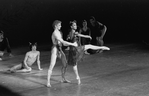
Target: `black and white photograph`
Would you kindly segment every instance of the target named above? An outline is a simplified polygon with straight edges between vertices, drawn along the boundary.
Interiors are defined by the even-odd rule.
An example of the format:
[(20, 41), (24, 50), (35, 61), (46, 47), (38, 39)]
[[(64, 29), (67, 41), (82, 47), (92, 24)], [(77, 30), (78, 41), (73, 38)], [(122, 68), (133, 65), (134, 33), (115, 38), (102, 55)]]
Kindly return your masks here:
[(148, 36), (149, 30), (149, 0), (0, 0), (0, 96), (149, 96), (149, 34)]

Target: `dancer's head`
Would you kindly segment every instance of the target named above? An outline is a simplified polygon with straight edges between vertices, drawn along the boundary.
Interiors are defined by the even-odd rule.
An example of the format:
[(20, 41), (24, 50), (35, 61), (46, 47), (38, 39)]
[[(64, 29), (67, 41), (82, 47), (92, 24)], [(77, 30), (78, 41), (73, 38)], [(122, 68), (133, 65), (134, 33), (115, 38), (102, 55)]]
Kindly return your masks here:
[(71, 21), (70, 20), (70, 25), (71, 29), (76, 30), (77, 28), (77, 21), (75, 20)]
[(0, 35), (3, 35), (4, 33), (1, 29), (0, 31)]
[(91, 16), (90, 21), (90, 23), (94, 26), (96, 20), (95, 17)]
[(94, 16), (91, 16), (90, 19), (91, 21), (91, 19), (95, 21), (96, 20)]
[(3, 39), (4, 37), (4, 32), (2, 31), (0, 31), (0, 39)]
[(36, 51), (37, 47), (37, 43), (33, 43), (29, 42), (29, 46), (30, 50), (35, 51)]
[(60, 30), (61, 28), (61, 24), (62, 22), (58, 20), (55, 20), (52, 25), (53, 25), (53, 28), (56, 29)]
[(87, 21), (85, 20), (84, 19), (82, 23), (83, 27), (87, 26)]

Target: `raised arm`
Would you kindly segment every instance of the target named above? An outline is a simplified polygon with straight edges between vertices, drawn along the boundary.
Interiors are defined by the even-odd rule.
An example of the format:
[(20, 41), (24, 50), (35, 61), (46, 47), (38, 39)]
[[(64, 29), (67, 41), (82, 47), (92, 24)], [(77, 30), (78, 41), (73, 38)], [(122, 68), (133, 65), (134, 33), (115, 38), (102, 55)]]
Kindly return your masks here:
[(92, 39), (91, 36), (87, 35), (79, 34), (81, 33), (76, 32), (75, 34), (80, 37), (88, 38)]

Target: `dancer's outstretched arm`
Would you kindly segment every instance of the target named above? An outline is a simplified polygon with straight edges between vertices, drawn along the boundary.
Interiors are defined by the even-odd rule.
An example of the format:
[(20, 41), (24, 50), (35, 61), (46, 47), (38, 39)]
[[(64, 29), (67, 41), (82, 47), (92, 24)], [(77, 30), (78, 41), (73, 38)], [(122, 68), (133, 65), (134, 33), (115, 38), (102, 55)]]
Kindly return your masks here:
[(105, 46), (97, 46), (89, 44), (87, 45), (85, 45), (85, 47), (84, 51), (89, 49), (98, 50), (100, 49), (105, 50), (110, 50), (110, 48)]
[(88, 35), (84, 35), (77, 32), (75, 33), (80, 37), (88, 38), (92, 39), (92, 37)]

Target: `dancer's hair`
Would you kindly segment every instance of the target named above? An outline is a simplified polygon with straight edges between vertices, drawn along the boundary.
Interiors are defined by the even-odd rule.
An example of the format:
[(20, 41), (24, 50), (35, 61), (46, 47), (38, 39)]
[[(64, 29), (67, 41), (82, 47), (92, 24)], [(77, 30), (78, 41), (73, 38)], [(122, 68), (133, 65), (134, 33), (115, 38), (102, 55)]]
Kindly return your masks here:
[(0, 29), (0, 34), (4, 34), (5, 33), (1, 30)]
[(55, 20), (52, 25), (54, 29), (56, 27), (54, 26), (60, 23), (63, 23), (59, 20)]
[(94, 16), (91, 16), (90, 19), (96, 20)]
[(32, 50), (32, 47), (35, 46), (37, 47), (37, 42), (33, 43), (29, 42), (29, 49)]
[(74, 20), (69, 22), (69, 23), (71, 27), (73, 23), (78, 23), (76, 22), (78, 21)]

